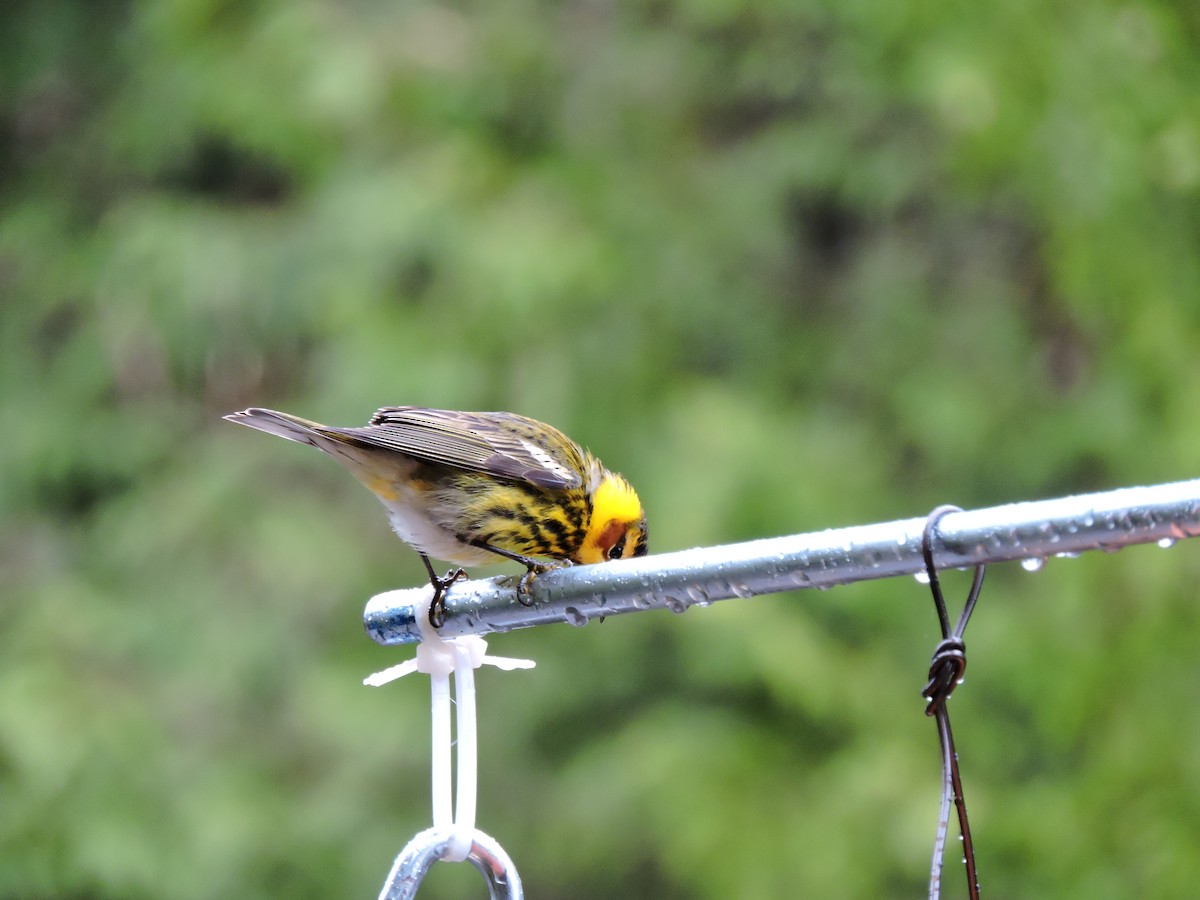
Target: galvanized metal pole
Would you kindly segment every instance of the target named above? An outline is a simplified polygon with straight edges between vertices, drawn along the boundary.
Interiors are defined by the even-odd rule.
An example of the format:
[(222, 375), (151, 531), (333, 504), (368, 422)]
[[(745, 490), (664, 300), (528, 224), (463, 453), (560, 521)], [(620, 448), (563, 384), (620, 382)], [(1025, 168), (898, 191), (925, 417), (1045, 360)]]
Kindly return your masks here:
[[(714, 601), (918, 573), (924, 569), (921, 554), (923, 517), (655, 555), (637, 559), (548, 571), (532, 581), (527, 606), (518, 602), (515, 576), (454, 584), (447, 594), (445, 623), (438, 633), (445, 637), (506, 631), (554, 622), (582, 625), (591, 619), (658, 608), (679, 612)], [(1099, 549), (1113, 551), (1132, 544), (1157, 542), (1163, 545), (1200, 534), (1200, 479), (946, 514), (938, 523), (938, 568), (952, 568), (1020, 559), (1037, 561)], [(420, 642), (417, 618), (428, 614), (430, 587), (386, 592), (371, 599), (365, 611), (365, 627), (373, 639), (384, 645)]]

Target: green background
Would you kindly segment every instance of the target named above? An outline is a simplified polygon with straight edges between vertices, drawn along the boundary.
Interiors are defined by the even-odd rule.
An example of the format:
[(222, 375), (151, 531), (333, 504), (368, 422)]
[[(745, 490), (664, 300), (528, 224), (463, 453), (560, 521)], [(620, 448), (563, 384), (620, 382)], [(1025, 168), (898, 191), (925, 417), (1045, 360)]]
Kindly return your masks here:
[[(391, 535), (376, 501), (320, 454), (221, 422), (221, 413), (262, 404), (335, 424), (358, 424), (385, 403), (518, 411), (556, 424), (633, 480), (650, 514), (652, 552), (920, 515), (943, 501), (967, 507), (1196, 477), (1200, 426), (1200, 6), (1190, 2), (466, 2), (440, 5), (374, 0), (9, 0), (0, 16), (0, 896), (14, 898), (375, 897), (398, 849), (428, 822), (428, 688), (416, 678), (369, 690), (360, 679), (410, 655), (364, 638), (361, 611), (372, 593), (422, 582), (420, 561)], [(937, 633), (926, 589), (902, 579), (497, 636), (491, 652), (537, 659), (534, 672), (480, 673), (480, 824), (514, 856), (531, 898), (917, 897), (924, 893), (940, 783), (935, 731), (918, 694)], [(1200, 617), (1195, 600), (1200, 548), (1184, 545), (1052, 561), (1036, 574), (996, 565), (969, 633), (971, 672), (952, 704), (988, 897), (1192, 897), (1200, 880)], [(483, 896), (474, 868), (438, 865), (421, 897)], [(952, 847), (948, 892), (964, 884)]]

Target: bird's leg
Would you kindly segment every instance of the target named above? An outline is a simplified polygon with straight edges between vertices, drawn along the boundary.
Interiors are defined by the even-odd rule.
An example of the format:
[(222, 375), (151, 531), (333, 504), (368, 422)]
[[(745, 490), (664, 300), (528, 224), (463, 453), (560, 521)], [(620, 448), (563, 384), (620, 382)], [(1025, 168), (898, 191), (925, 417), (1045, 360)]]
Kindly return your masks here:
[(429, 610), (428, 616), (430, 624), (435, 628), (439, 628), (445, 623), (445, 592), (454, 582), (467, 577), (466, 571), (461, 567), (449, 570), (446, 575), (441, 577), (437, 576), (428, 557), (423, 553), (419, 553), (420, 557), (426, 569), (434, 590), (434, 597)]
[(538, 575), (552, 569), (572, 565), (572, 561), (568, 559), (551, 562), (543, 562), (490, 544), (483, 540), (473, 540), (467, 542), (525, 566), (527, 570), (521, 577), (517, 590), (517, 599), (522, 605), (529, 606), (534, 605), (528, 598), (529, 589), (533, 579)]

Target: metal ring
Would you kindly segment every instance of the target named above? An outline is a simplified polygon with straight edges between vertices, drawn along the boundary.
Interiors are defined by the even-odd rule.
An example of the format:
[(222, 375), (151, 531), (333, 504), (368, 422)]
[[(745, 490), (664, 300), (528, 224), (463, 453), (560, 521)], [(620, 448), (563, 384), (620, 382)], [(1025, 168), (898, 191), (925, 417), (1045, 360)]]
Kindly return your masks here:
[[(387, 880), (379, 896), (379, 900), (411, 900), (433, 864), (441, 858), (451, 841), (452, 835), (439, 829), (431, 828), (416, 835), (397, 856)], [(523, 890), (520, 878), (510, 858), (496, 840), (476, 829), (468, 859), (483, 875), (488, 885), (490, 900), (523, 900)]]

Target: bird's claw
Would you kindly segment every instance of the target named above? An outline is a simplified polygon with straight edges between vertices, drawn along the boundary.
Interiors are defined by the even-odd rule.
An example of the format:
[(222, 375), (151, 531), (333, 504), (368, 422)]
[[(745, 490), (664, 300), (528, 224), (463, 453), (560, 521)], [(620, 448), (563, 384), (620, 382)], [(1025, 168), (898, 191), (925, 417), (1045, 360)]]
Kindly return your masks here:
[(556, 569), (565, 568), (575, 565), (572, 560), (566, 559), (553, 562), (529, 566), (526, 572), (521, 577), (517, 586), (517, 601), (525, 606), (533, 606), (533, 602), (529, 595), (530, 588), (537, 575)]
[(461, 567), (448, 571), (443, 577), (431, 579), (434, 590), (434, 596), (428, 614), (428, 620), (433, 628), (441, 628), (445, 621), (445, 593), (452, 584), (468, 577), (467, 572)]

